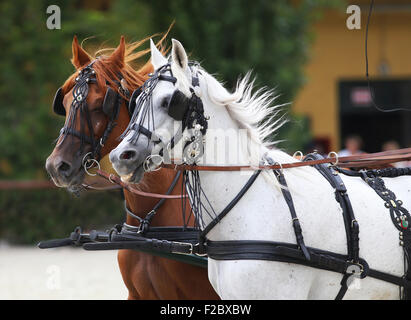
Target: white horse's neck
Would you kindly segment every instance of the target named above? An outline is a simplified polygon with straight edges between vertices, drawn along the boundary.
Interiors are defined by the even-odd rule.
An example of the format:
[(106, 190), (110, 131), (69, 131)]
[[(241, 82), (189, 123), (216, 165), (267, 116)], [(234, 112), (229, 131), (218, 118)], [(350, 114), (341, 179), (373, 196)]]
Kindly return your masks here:
[[(258, 143), (250, 132), (253, 128), (243, 122), (236, 119), (228, 106), (218, 102), (225, 100), (229, 95), (223, 87), (216, 87), (220, 92), (209, 94), (211, 90), (216, 90), (216, 88), (210, 88), (210, 83), (200, 76), (200, 95), (203, 103), (205, 117), (209, 117), (204, 146), (204, 155), (196, 164), (203, 164), (220, 166), (239, 165), (251, 165), (258, 166), (264, 158), (265, 153), (269, 151), (262, 143)], [(216, 215), (221, 212), (247, 182), (254, 171), (220, 172), (204, 171), (200, 173), (201, 187), (209, 202), (204, 197), (202, 203), (212, 215), (202, 214), (203, 227), (207, 226)], [(245, 197), (258, 201), (257, 194), (263, 189), (272, 194), (273, 187), (277, 182), (272, 172), (267, 171), (260, 175), (269, 179), (258, 178)], [(220, 225), (209, 233), (212, 239), (224, 239), (225, 228)], [(277, 196), (281, 195), (279, 188)]]
[[(258, 125), (269, 112), (268, 105), (269, 95), (252, 95), (246, 80), (242, 89), (230, 95), (209, 75), (200, 78), (201, 95), (206, 117), (210, 115), (203, 162), (216, 165), (237, 164), (244, 160), (249, 164), (250, 160), (261, 159), (262, 155), (260, 151), (253, 153), (249, 146), (268, 151), (262, 140), (273, 130), (272, 126), (262, 127)], [(213, 286), (222, 298), (255, 299), (324, 299), (334, 298), (339, 290), (341, 279), (340, 274), (294, 264), (280, 262), (253, 260), (222, 261), (209, 258), (208, 267), (209, 278)], [(274, 187), (276, 180), (271, 171), (264, 171), (235, 206), (206, 236), (211, 240), (264, 240), (295, 244), (296, 240), (291, 221), (290, 211), (280, 189)], [(340, 205), (335, 198), (335, 190), (314, 167), (284, 169), (285, 175), (307, 246), (346, 255), (346, 233)], [(380, 198), (359, 178), (342, 176), (361, 229), (360, 255), (375, 269), (399, 275), (403, 274), (402, 248), (398, 244), (398, 232), (393, 226), (386, 208)], [(253, 172), (214, 172), (200, 171), (197, 190), (202, 189), (206, 196), (192, 208), (204, 212), (199, 221), (202, 228), (208, 225), (215, 216), (219, 214), (238, 193)], [(358, 288), (350, 288), (345, 296), (349, 298), (387, 299), (398, 296), (398, 287), (367, 278)], [(410, 207), (409, 194), (410, 177), (386, 179), (387, 187), (394, 191), (399, 199), (404, 200), (404, 207)], [(240, 129), (245, 129), (250, 144), (238, 148), (237, 158), (230, 158), (232, 151), (228, 131), (239, 134)], [(292, 157), (278, 150), (269, 150), (269, 156), (273, 161), (283, 163), (292, 161)], [(194, 173), (191, 178), (198, 179)]]
[[(208, 127), (204, 141), (204, 154), (199, 163), (213, 165), (230, 165), (249, 164), (258, 165), (267, 149), (261, 144), (252, 139), (250, 132), (251, 128), (235, 118), (228, 105), (229, 102), (234, 102), (227, 91), (213, 78), (209, 75), (205, 76), (199, 76), (200, 84), (201, 99), (203, 103), (205, 116), (209, 118), (208, 123)], [(226, 99), (227, 104), (223, 104)]]

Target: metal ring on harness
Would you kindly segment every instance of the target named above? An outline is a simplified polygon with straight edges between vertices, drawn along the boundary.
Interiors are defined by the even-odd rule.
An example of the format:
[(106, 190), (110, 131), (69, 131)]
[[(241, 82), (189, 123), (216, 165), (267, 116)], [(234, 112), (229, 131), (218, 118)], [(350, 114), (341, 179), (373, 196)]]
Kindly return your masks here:
[[(89, 159), (85, 159), (90, 155), (92, 155), (92, 152), (89, 152), (85, 154), (82, 160), (82, 166), (85, 167), (86, 161), (87, 163)], [(90, 168), (89, 166), (88, 168)]]
[(86, 158), (89, 154), (93, 154), (90, 152), (84, 156), (82, 161), (83, 165), (83, 167), (86, 173), (90, 176), (96, 176), (97, 174), (98, 173), (93, 174), (88, 171), (88, 169), (92, 168), (95, 163), (100, 171), (100, 168), (101, 170), (100, 163), (95, 159), (86, 159)]
[(110, 174), (108, 178), (108, 179), (111, 183), (115, 184), (116, 182), (112, 180), (112, 176), (115, 176), (112, 174)]
[(304, 154), (300, 151), (299, 150), (295, 152), (294, 153), (292, 156), (294, 158), (296, 158), (297, 155), (300, 155), (301, 160), (304, 156)]
[(275, 166), (277, 163), (280, 167), (281, 174), (283, 174), (283, 168), (282, 164), (276, 161), (274, 164)]
[(330, 163), (334, 166), (338, 166), (337, 165), (339, 162), (339, 157), (337, 153), (333, 151), (329, 152), (327, 157), (330, 158), (331, 158), (330, 155), (334, 154), (336, 159), (337, 160), (333, 163)]
[[(152, 172), (157, 171), (161, 169), (161, 164), (162, 164), (164, 160), (162, 156), (155, 154), (153, 155), (149, 155), (145, 160), (143, 163), (143, 168), (145, 172)], [(152, 163), (153, 163), (158, 166), (154, 169), (151, 169), (149, 166), (150, 159)], [(160, 161), (157, 165), (152, 159), (156, 157), (156, 156), (160, 158)]]
[(358, 263), (351, 262), (353, 263), (347, 267), (346, 272), (347, 273), (353, 275), (360, 278), (364, 271), (364, 267), (362, 264)]
[[(194, 255), (202, 257), (206, 257), (209, 255), (206, 253), (202, 253), (204, 254), (198, 253), (194, 253)], [(197, 243), (193, 246), (195, 247), (199, 247), (200, 243)]]

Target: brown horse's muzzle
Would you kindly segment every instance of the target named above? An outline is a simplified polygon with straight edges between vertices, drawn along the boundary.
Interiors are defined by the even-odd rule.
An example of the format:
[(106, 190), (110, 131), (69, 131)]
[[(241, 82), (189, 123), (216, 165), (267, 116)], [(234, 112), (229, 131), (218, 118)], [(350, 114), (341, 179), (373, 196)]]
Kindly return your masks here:
[(53, 181), (58, 187), (69, 187), (78, 186), (82, 184), (84, 177), (84, 172), (82, 162), (82, 160), (92, 147), (86, 146), (82, 152), (72, 150), (79, 150), (75, 143), (73, 144), (65, 141), (60, 145), (56, 146), (51, 155), (47, 158), (45, 167)]

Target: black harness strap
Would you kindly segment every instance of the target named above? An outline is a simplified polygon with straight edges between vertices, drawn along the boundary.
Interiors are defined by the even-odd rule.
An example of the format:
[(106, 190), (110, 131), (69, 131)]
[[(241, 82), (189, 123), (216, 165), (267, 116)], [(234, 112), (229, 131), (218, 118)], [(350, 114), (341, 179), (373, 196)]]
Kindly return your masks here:
[(357, 171), (351, 170), (338, 167), (334, 168), (341, 173), (342, 173), (349, 176), (356, 177), (364, 177), (364, 174), (370, 178), (378, 176), (378, 177), (385, 178), (383, 177), (389, 178), (393, 178), (406, 175), (411, 175), (411, 167), (401, 168), (392, 168), (374, 169), (363, 171), (365, 170)]
[[(402, 206), (403, 202), (397, 199), (395, 194), (385, 186), (383, 179), (379, 176), (378, 176), (376, 171), (361, 171), (360, 173), (362, 178), (378, 195), (381, 198), (385, 201), (384, 205), (389, 211), (392, 222), (395, 227), (399, 232), (399, 244), (403, 247), (405, 264), (404, 262), (405, 273), (403, 279), (411, 284), (411, 229), (409, 224), (411, 220), (410, 212)], [(400, 295), (401, 299), (407, 300), (411, 299), (411, 288), (403, 288), (402, 293), (400, 289)], [(385, 170), (393, 175), (394, 170)]]
[(223, 219), (240, 200), (243, 196), (245, 194), (255, 181), (261, 172), (261, 170), (257, 170), (249, 179), (232, 201), (221, 211), (213, 221), (204, 228), (200, 235), (200, 243), (204, 243), (206, 238), (206, 236), (210, 231), (213, 228)]
[[(156, 204), (150, 212), (146, 214), (147, 215), (143, 218), (142, 218), (135, 214), (129, 209), (127, 208), (127, 204), (125, 201), (125, 208), (126, 214), (136, 219), (141, 223), (138, 227), (134, 227), (124, 223), (124, 226), (131, 227), (128, 229), (132, 229), (136, 228), (138, 233), (140, 233), (144, 234), (148, 229), (154, 216), (158, 210), (164, 203), (166, 200), (166, 198), (161, 198)], [(178, 171), (175, 176), (173, 180), (166, 193), (166, 195), (168, 195), (172, 192), (176, 185), (181, 175), (181, 171)]]
[[(249, 240), (227, 241), (212, 241), (208, 240), (206, 245), (208, 256), (216, 260), (261, 260), (294, 263), (335, 272), (344, 273), (351, 264), (347, 261), (347, 255), (343, 255), (314, 248), (306, 247), (310, 255), (310, 260), (307, 260), (299, 245), (295, 244), (269, 241)], [(359, 259), (364, 268), (361, 277), (366, 277), (368, 270), (368, 265), (364, 259)]]
[(289, 208), (292, 220), (293, 228), (295, 233), (297, 244), (304, 254), (305, 258), (310, 261), (310, 255), (308, 250), (305, 245), (302, 233), (302, 229), (298, 218), (295, 209), (292, 197), (290, 192), (289, 192), (287, 184), (284, 176), (281, 170), (273, 170), (279, 182), (284, 188), (281, 189), (284, 198)]
[[(341, 205), (346, 234), (347, 242), (347, 250), (348, 254), (347, 258), (351, 265), (362, 266), (362, 265), (359, 261), (359, 226), (354, 214), (347, 192), (347, 190), (341, 178), (336, 170), (330, 165), (324, 164), (313, 165), (324, 177), (331, 185), (335, 190), (336, 201)], [(347, 281), (352, 274), (345, 272), (341, 283), (341, 288), (335, 300), (341, 300), (348, 289)], [(323, 159), (323, 157), (317, 153), (310, 153), (304, 159), (304, 161), (316, 160)]]
[[(347, 244), (347, 250), (349, 259), (355, 262), (359, 259), (359, 228), (358, 223), (355, 218), (353, 210), (347, 192), (347, 190), (341, 178), (333, 167), (327, 164), (321, 164), (313, 166), (319, 171), (335, 190), (336, 201), (341, 205), (346, 232)], [(304, 161), (324, 159), (323, 157), (315, 152), (307, 155), (304, 159)]]

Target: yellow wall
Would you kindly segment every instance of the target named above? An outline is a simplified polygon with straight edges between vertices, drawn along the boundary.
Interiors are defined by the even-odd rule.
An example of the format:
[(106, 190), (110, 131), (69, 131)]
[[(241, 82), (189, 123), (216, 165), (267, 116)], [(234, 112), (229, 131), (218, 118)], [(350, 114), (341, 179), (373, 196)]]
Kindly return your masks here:
[[(331, 150), (340, 150), (339, 123), (338, 81), (344, 79), (365, 79), (365, 34), (368, 10), (368, 6), (363, 6), (361, 20), (361, 30), (349, 30), (346, 26), (346, 20), (348, 16), (345, 12), (326, 12), (324, 16), (313, 28), (315, 35), (313, 47), (310, 53), (310, 59), (305, 69), (306, 83), (297, 96), (293, 106), (293, 111), (298, 114), (304, 114), (310, 117), (313, 136), (318, 138), (327, 137), (331, 139)], [(372, 13), (368, 42), (369, 72), (372, 79), (378, 77), (378, 66), (384, 56), (390, 68), (390, 74), (386, 79), (401, 77), (411, 77), (411, 9), (398, 12), (398, 10)], [(401, 1), (407, 3), (411, 5), (411, 1)]]

